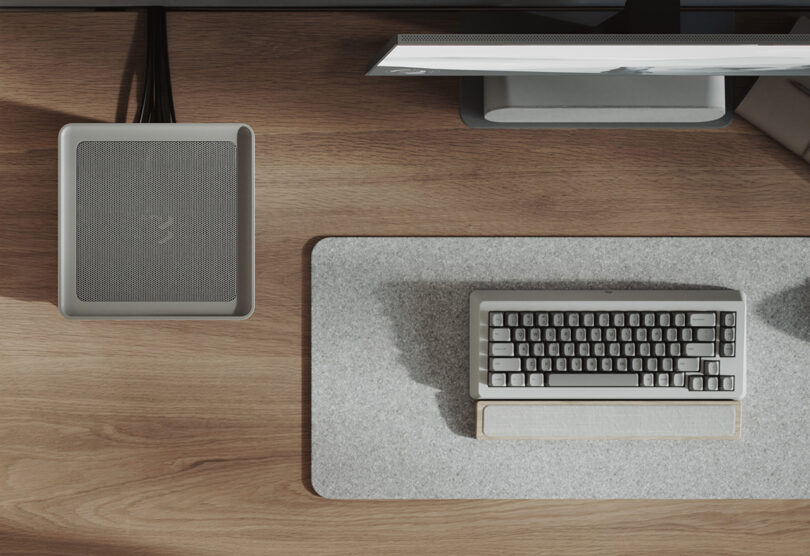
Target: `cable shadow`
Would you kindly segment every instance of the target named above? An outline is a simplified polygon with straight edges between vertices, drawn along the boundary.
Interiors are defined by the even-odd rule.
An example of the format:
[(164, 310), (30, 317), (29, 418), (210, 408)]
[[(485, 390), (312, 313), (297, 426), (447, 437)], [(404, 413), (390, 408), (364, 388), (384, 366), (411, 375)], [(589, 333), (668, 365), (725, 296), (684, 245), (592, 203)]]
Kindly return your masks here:
[(774, 328), (806, 342), (810, 342), (810, 277), (804, 283), (782, 291), (767, 298), (756, 306), (755, 311), (766, 323)]
[(4, 135), (3, 148), (0, 152), (0, 253), (0, 296), (27, 301), (44, 301), (57, 304), (57, 145), (59, 129), (65, 124), (91, 121), (75, 115), (8, 102), (0, 101), (0, 128)]
[(481, 282), (393, 282), (384, 284), (374, 293), (382, 303), (384, 314), (390, 322), (399, 352), (398, 360), (407, 370), (411, 379), (436, 389), (435, 399), (442, 417), (450, 430), (458, 436), (475, 437), (474, 401), (469, 394), (469, 294), (476, 289), (671, 289), (727, 289), (717, 285), (657, 282), (594, 280), (590, 281), (563, 281), (533, 282), (529, 281)]

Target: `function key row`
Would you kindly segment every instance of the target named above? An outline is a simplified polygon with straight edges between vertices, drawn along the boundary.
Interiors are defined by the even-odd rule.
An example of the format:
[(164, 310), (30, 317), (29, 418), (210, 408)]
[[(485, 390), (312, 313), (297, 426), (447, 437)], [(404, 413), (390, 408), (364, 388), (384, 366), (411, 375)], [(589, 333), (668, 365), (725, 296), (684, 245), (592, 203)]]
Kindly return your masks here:
[[(613, 326), (622, 327), (626, 326), (635, 327), (671, 327), (714, 327), (718, 325), (718, 313), (714, 312), (489, 312), (489, 325), (493, 327), (564, 327), (606, 327)], [(736, 312), (720, 312), (719, 325), (733, 329), (736, 325)]]

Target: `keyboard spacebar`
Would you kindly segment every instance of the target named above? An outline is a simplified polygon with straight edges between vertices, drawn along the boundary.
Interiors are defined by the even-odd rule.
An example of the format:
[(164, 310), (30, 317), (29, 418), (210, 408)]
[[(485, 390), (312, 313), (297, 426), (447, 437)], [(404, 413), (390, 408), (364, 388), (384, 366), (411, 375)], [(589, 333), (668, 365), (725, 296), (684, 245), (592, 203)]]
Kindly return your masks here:
[(638, 375), (634, 373), (567, 373), (548, 373), (546, 376), (546, 387), (638, 387)]

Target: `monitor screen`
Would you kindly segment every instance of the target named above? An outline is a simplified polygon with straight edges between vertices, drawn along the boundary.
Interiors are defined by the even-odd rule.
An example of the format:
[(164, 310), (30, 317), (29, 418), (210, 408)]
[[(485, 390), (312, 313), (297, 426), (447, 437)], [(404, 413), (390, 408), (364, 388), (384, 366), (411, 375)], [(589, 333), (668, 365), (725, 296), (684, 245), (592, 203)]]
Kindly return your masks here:
[(758, 35), (470, 35), (398, 35), (369, 69), (368, 75), (469, 75), (552, 74), (703, 75), (810, 75), (810, 34)]

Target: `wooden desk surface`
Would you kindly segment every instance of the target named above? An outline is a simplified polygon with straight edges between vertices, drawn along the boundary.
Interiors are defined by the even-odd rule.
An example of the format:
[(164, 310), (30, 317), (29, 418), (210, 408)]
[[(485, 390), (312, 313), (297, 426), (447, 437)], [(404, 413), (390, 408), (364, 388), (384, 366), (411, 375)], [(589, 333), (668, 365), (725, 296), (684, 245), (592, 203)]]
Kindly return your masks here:
[(0, 552), (32, 554), (259, 554), (275, 552), (575, 552), (580, 554), (803, 553), (810, 551), (810, 501), (329, 501), (314, 495), (309, 482), (309, 251), (316, 238), (331, 235), (810, 235), (810, 167), (744, 122), (715, 131), (477, 131), (463, 128), (457, 114), (457, 82), (453, 79), (364, 78), (362, 71), (381, 45), (395, 32), (442, 31), (452, 25), (452, 16), (411, 14), (179, 13), (168, 17), (177, 116), (184, 122), (237, 121), (254, 126), (257, 146), (257, 310), (246, 322), (76, 322), (63, 319), (56, 310), (57, 130), (66, 122), (129, 120), (140, 80), (128, 86), (143, 60), (143, 20), (133, 13), (0, 13), (0, 522)]

